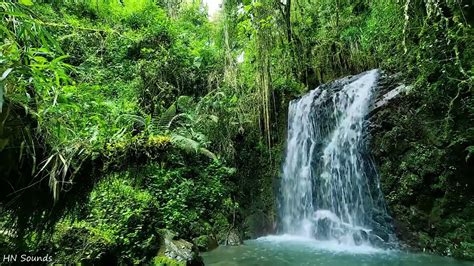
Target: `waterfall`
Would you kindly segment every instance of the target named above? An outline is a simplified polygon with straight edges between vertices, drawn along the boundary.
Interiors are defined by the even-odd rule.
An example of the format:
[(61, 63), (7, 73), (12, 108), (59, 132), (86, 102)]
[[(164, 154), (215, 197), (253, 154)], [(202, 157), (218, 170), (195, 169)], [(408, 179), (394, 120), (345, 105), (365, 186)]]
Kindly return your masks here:
[(284, 233), (325, 240), (334, 240), (340, 243), (351, 245), (369, 244), (376, 245), (393, 242), (393, 230), (390, 217), (387, 213), (379, 186), (378, 177), (366, 151), (365, 131), (366, 119), (379, 75), (378, 70), (372, 70), (356, 76), (343, 79), (321, 86), (302, 97), (290, 103), (288, 115), (288, 131), (286, 155), (282, 170), (281, 191), (279, 207), (282, 229)]

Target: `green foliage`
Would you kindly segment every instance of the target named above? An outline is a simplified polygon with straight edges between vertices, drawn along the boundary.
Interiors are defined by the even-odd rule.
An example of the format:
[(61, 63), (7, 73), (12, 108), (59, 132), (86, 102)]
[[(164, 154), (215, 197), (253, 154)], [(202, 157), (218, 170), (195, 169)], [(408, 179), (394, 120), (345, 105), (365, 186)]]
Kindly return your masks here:
[(156, 256), (154, 260), (154, 265), (161, 266), (184, 266), (185, 264), (185, 262), (177, 262), (177, 261), (167, 257), (163, 256)]
[[(171, 135), (168, 129), (156, 128), (154, 117), (166, 116), (166, 109), (182, 94), (198, 96), (208, 92), (208, 75), (218, 70), (218, 50), (207, 36), (213, 28), (197, 4), (184, 6), (177, 18), (169, 18), (164, 10), (150, 1), (125, 1), (121, 4), (113, 1), (85, 1), (73, 2), (65, 1), (64, 5), (34, 5), (31, 10), (20, 4), (2, 3), (2, 20), (6, 23), (2, 30), (2, 39), (7, 40), (2, 47), (2, 90), (2, 106), (6, 98), (9, 110), (18, 104), (34, 117), (37, 127), (30, 139), (39, 138), (48, 153), (39, 155), (34, 149), (38, 144), (29, 139), (2, 139), (2, 148), (13, 149), (18, 146), (26, 147), (31, 159), (27, 164), (33, 164), (33, 174), (42, 180), (47, 177), (55, 200), (72, 182), (84, 163), (99, 157), (104, 153), (104, 147), (121, 143), (134, 142), (133, 136), (141, 134), (143, 139), (156, 135)], [(208, 143), (204, 135), (195, 131), (188, 131), (192, 134), (173, 134), (176, 145), (185, 147), (194, 146), (200, 152), (212, 158), (216, 155), (207, 149)], [(21, 190), (26, 186), (22, 182), (13, 190)], [(202, 124), (202, 119), (193, 122)], [(68, 56), (63, 55), (67, 50)]]
[[(64, 87), (73, 86), (73, 82), (67, 74), (74, 68), (64, 62), (67, 57), (63, 52), (57, 42), (44, 26), (36, 20), (30, 10), (21, 4), (5, 3), (0, 4), (2, 25), (0, 38), (4, 40), (0, 52), (2, 63), (0, 70), (3, 74), (0, 82), (1, 100), (2, 108), (5, 97), (9, 104), (0, 110), (9, 112), (16, 104), (25, 109), (26, 114), (38, 118), (38, 130), (43, 136), (50, 137), (52, 143), (58, 144), (56, 139), (60, 133), (56, 131), (60, 126), (50, 107), (57, 106), (62, 99), (60, 95)], [(63, 155), (76, 154), (76, 150), (67, 150), (59, 152), (53, 147), (53, 155), (44, 161), (39, 172), (44, 172), (44, 175), (49, 176), (49, 183), (54, 193), (54, 197), (57, 198), (57, 182), (66, 182), (64, 173), (66, 173), (71, 165), (69, 157)], [(37, 160), (35, 148), (30, 146), (31, 149), (25, 149), (27, 154), (34, 162)], [(27, 137), (20, 141), (23, 149), (26, 145), (33, 144)], [(13, 140), (8, 146), (19, 145)]]
[(193, 239), (193, 242), (197, 247), (199, 251), (204, 252), (210, 251), (218, 247), (218, 245), (217, 241), (214, 237), (207, 235), (203, 235)]
[[(257, 92), (255, 99), (262, 99), (250, 104), (259, 106), (250, 113), (259, 113), (261, 132), (279, 132), (277, 127), (265, 125), (270, 121), (279, 121), (277, 104), (269, 109), (266, 98), (266, 91), (270, 88), (272, 101), (286, 105), (285, 97), (292, 96), (323, 83), (345, 75), (354, 74), (373, 68), (382, 68), (389, 73), (401, 72), (404, 82), (414, 84), (413, 90), (392, 108), (378, 115), (375, 123), (381, 126), (380, 132), (374, 136), (374, 154), (380, 164), (382, 183), (391, 211), (410, 236), (402, 235), (402, 239), (414, 246), (419, 246), (416, 232), (425, 232), (442, 240), (428, 249), (441, 253), (464, 257), (466, 253), (458, 247), (468, 247), (469, 239), (456, 240), (446, 232), (438, 230), (439, 219), (452, 219), (456, 211), (472, 205), (472, 181), (467, 178), (470, 174), (470, 147), (474, 141), (472, 118), (474, 110), (472, 103), (472, 89), (474, 84), (473, 59), (474, 44), (472, 24), (466, 15), (469, 7), (453, 1), (309, 1), (286, 1), (282, 3), (261, 0), (250, 3), (245, 2), (240, 11), (234, 1), (226, 1), (226, 17), (236, 25), (236, 30), (227, 32), (233, 36), (228, 53), (235, 54), (245, 50), (245, 61), (237, 66), (242, 74), (238, 84), (248, 90), (247, 94)], [(441, 215), (430, 230), (429, 213)], [(438, 199), (443, 199), (444, 204), (435, 211), (434, 206)], [(447, 253), (441, 247), (444, 240), (452, 251)], [(266, 141), (267, 145), (279, 143), (275, 133), (273, 141)], [(459, 219), (469, 221), (469, 214), (463, 214)], [(248, 223), (256, 227), (255, 218), (251, 218)], [(254, 212), (251, 217), (261, 217), (265, 215)]]
[[(223, 41), (230, 43), (225, 52), (234, 60), (241, 51), (245, 51), (243, 63), (228, 63), (229, 68), (238, 67), (237, 71), (225, 70), (239, 79), (234, 88), (245, 88), (247, 96), (253, 94), (254, 101), (248, 101), (249, 105), (258, 107), (245, 109), (248, 113), (259, 114), (260, 131), (273, 133), (266, 146), (278, 144), (278, 126), (267, 126), (268, 120), (279, 123), (279, 103), (285, 107), (289, 98), (323, 83), (345, 75), (354, 74), (373, 68), (382, 68), (389, 73), (401, 72), (404, 82), (414, 84), (413, 90), (394, 106), (377, 115), (374, 123), (382, 127), (374, 137), (374, 154), (380, 164), (382, 184), (390, 209), (402, 227), (402, 232), (410, 232), (399, 237), (414, 246), (425, 247), (429, 250), (461, 257), (469, 257), (469, 245), (460, 243), (472, 243), (470, 239), (450, 236), (447, 231), (437, 230), (441, 220), (454, 219), (456, 211), (472, 205), (473, 185), (470, 179), (471, 147), (474, 140), (472, 125), (472, 90), (474, 83), (473, 60), (474, 42), (470, 7), (454, 1), (305, 1), (288, 1), (277, 3), (263, 0), (243, 3), (243, 7), (239, 10), (237, 2), (229, 0), (225, 2), (226, 25), (234, 25), (234, 30), (227, 29), (223, 32), (234, 37)], [(419, 245), (422, 241), (415, 234), (429, 233), (429, 238), (438, 237), (437, 243), (429, 247)], [(252, 227), (265, 227), (257, 223), (266, 215), (256, 211), (251, 214), (248, 223)], [(268, 109), (266, 90), (271, 90), (271, 100), (276, 103)], [(473, 218), (464, 212), (459, 218), (465, 222)], [(252, 153), (244, 149), (236, 152), (242, 157)], [(263, 194), (253, 195), (253, 202), (258, 202), (256, 198), (264, 200)], [(267, 177), (260, 180), (269, 182), (273, 177)], [(239, 167), (241, 175), (245, 176), (245, 170)], [(245, 194), (254, 193), (249, 187)], [(245, 211), (252, 208), (245, 204)], [(446, 244), (451, 251), (446, 253)], [(430, 215), (435, 218), (429, 223)], [(445, 203), (436, 206), (437, 201)], [(262, 155), (252, 155), (253, 159)], [(271, 164), (269, 159), (264, 165)]]
[[(8, 27), (1, 33), (11, 41), (2, 46), (2, 55), (8, 55), (2, 63), (2, 82), (8, 89), (5, 99), (10, 109), (19, 104), (34, 115), (33, 119), (39, 130), (24, 129), (29, 139), (14, 139), (6, 135), (15, 129), (9, 124), (0, 130), (2, 147), (6, 142), (8, 159), (15, 161), (14, 156), (22, 157), (15, 147), (35, 148), (39, 143), (44, 147), (40, 153), (31, 152), (33, 158), (24, 163), (33, 167), (32, 172), (26, 172), (20, 182), (13, 182), (19, 163), (7, 168), (9, 175), (2, 178), (8, 201), (14, 197), (18, 207), (22, 230), (38, 225), (27, 215), (30, 198), (16, 192), (41, 187), (48, 179), (55, 201), (63, 195), (62, 203), (77, 200), (66, 193), (74, 186), (87, 187), (101, 176), (101, 171), (122, 170), (136, 163), (159, 162), (171, 154), (187, 151), (188, 155), (175, 158), (178, 164), (191, 158), (203, 165), (201, 169), (164, 170), (161, 165), (151, 166), (161, 171), (143, 174), (156, 181), (162, 192), (144, 188), (137, 190), (127, 181), (114, 181), (107, 190), (101, 182), (92, 192), (88, 205), (89, 218), (70, 222), (70, 226), (60, 238), (64, 246), (70, 246), (88, 238), (97, 239), (89, 243), (92, 249), (85, 249), (77, 253), (61, 253), (66, 261), (69, 257), (75, 261), (83, 259), (100, 260), (109, 255), (127, 263), (140, 263), (146, 258), (155, 233), (144, 230), (141, 235), (134, 226), (141, 226), (140, 222), (145, 221), (151, 226), (171, 227), (187, 238), (215, 229), (211, 215), (223, 216), (218, 225), (227, 226), (228, 209), (219, 205), (231, 190), (223, 185), (231, 170), (220, 171), (226, 167), (207, 168), (208, 161), (198, 154), (209, 157), (218, 165), (216, 154), (210, 151), (211, 141), (218, 142), (217, 136), (210, 140), (206, 135), (218, 130), (215, 125), (220, 118), (207, 112), (213, 99), (208, 95), (205, 102), (198, 99), (214, 89), (219, 78), (219, 50), (209, 37), (214, 29), (198, 4), (183, 5), (176, 17), (168, 16), (167, 11), (150, 1), (124, 1), (123, 5), (112, 1), (65, 1), (64, 5), (35, 4), (31, 10), (17, 4), (4, 4), (3, 9), (11, 8), (2, 17)], [(38, 207), (33, 216), (40, 221), (49, 220), (44, 209)], [(152, 195), (167, 192), (162, 199), (153, 201), (140, 193), (147, 190)], [(152, 221), (146, 220), (152, 210), (167, 218), (162, 220), (158, 214)], [(29, 35), (34, 33), (47, 43), (39, 43)], [(15, 116), (2, 112), (2, 119), (14, 120)], [(21, 26), (25, 26), (25, 35), (13, 31)], [(35, 91), (24, 100), (25, 88)], [(36, 47), (41, 47), (44, 59), (36, 54)], [(30, 59), (18, 53), (31, 50)], [(72, 190), (74, 194), (90, 193), (86, 190)], [(141, 202), (154, 205), (159, 203), (161, 207), (143, 206)], [(138, 212), (121, 213), (131, 207)], [(176, 180), (167, 180), (166, 176), (173, 176)], [(52, 84), (54, 91), (45, 90)], [(191, 174), (198, 180), (188, 179)], [(18, 225), (13, 223), (11, 227), (15, 230)], [(62, 56), (64, 50), (70, 57)], [(53, 210), (60, 216), (61, 210)], [(75, 231), (78, 239), (72, 239)]]
[(54, 238), (55, 250), (56, 248), (55, 260), (58, 262), (72, 262), (74, 261), (95, 262), (99, 261), (108, 255), (107, 253), (112, 251), (114, 248), (114, 242), (112, 234), (106, 231), (94, 228), (92, 225), (85, 222), (76, 222), (72, 224), (66, 223), (61, 223), (57, 225), (56, 232)]
[[(55, 250), (64, 261), (140, 263), (151, 262), (156, 248), (157, 228), (169, 228), (188, 238), (204, 235), (221, 235), (232, 227), (242, 229), (249, 238), (270, 232), (275, 218), (274, 183), (279, 173), (288, 101), (322, 83), (342, 76), (380, 67), (391, 73), (400, 72), (407, 83), (413, 83), (414, 88), (398, 105), (377, 115), (383, 129), (374, 136), (374, 154), (379, 160), (383, 188), (392, 213), (410, 233), (409, 244), (448, 255), (472, 259), (472, 182), (470, 178), (474, 133), (472, 126), (474, 66), (474, 35), (466, 1), (411, 1), (325, 0), (303, 1), (225, 1), (223, 15), (210, 22), (199, 0), (191, 3), (176, 1), (127, 0), (120, 1), (100, 0), (54, 1), (0, 2), (0, 134), (1, 208), (6, 207), (9, 214), (0, 225), (17, 233), (19, 237), (6, 248), (36, 252), (48, 249), (46, 225), (53, 225)], [(88, 200), (85, 209), (76, 214), (76, 199)], [(161, 256), (154, 263), (173, 264)], [(64, 219), (55, 225), (58, 216)]]
[(69, 223), (67, 220), (58, 224), (53, 238), (57, 251), (57, 261), (66, 262), (88, 260), (95, 262), (111, 257), (120, 262), (138, 264), (149, 261), (158, 248), (158, 236), (156, 231), (159, 215), (157, 207), (152, 195), (133, 186), (131, 180), (125, 175), (111, 175), (99, 183), (92, 192), (84, 210), (85, 218)]
[(151, 194), (135, 189), (128, 178), (119, 176), (118, 179), (105, 180), (100, 183), (91, 194), (89, 205), (91, 209), (87, 218), (93, 227), (99, 230), (109, 232), (115, 237), (115, 241), (120, 251), (120, 259), (126, 261), (135, 263), (143, 263), (146, 258), (151, 255), (156, 247), (156, 240), (155, 225), (159, 217)]
[(233, 170), (222, 166), (218, 163), (213, 163), (207, 166), (194, 166), (188, 165), (169, 170), (158, 165), (148, 165), (140, 174), (142, 177), (142, 185), (155, 198), (163, 217), (160, 223), (161, 228), (166, 228), (178, 233), (180, 237), (184, 237), (188, 238), (210, 233), (216, 232), (216, 228), (213, 228), (217, 215), (229, 213), (228, 208), (224, 200), (229, 197), (230, 185), (226, 180), (233, 174)]
[[(156, 254), (160, 245), (159, 228), (167, 228), (177, 232), (179, 236), (188, 239), (205, 234), (218, 234), (220, 230), (228, 230), (229, 226), (227, 220), (230, 216), (229, 189), (226, 182), (233, 173), (232, 169), (227, 168), (216, 162), (208, 164), (203, 161), (194, 165), (190, 163), (183, 167), (177, 160), (183, 162), (185, 154), (176, 153), (159, 164), (150, 164), (137, 169), (131, 168), (127, 171), (108, 175), (94, 187), (86, 204), (79, 211), (65, 217), (65, 219), (56, 225), (51, 242), (52, 247), (58, 262), (74, 262), (110, 263), (114, 261), (119, 263), (134, 264), (149, 263)], [(46, 237), (43, 243), (49, 243)], [(224, 221), (218, 220), (224, 216)]]
[[(443, 120), (433, 119), (430, 113), (422, 109), (427, 107), (418, 107), (419, 99), (417, 95), (407, 95), (405, 100), (378, 113), (373, 122), (384, 126), (374, 133), (373, 152), (381, 166), (380, 170), (382, 185), (389, 207), (397, 221), (401, 232), (399, 237), (415, 248), (461, 258), (471, 258), (473, 253), (470, 245), (472, 241), (472, 205), (473, 207), (471, 181), (467, 178), (469, 170), (469, 161), (465, 161), (466, 144), (465, 139), (459, 142), (451, 140), (444, 140)], [(409, 112), (417, 108), (418, 112)]]

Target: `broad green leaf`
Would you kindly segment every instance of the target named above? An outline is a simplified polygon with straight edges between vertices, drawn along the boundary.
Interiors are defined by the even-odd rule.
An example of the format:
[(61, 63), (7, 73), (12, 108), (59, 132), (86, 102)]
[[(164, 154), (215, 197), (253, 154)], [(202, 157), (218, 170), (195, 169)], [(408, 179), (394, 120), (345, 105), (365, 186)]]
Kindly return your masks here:
[(19, 0), (19, 3), (23, 5), (30, 6), (34, 5), (33, 4), (32, 0)]
[(65, 59), (71, 57), (68, 55), (62, 55), (64, 56), (60, 56), (51, 61), (52, 65), (53, 64), (57, 63)]
[(41, 63), (46, 63), (48, 61), (45, 57), (39, 56), (34, 56), (34, 58), (33, 58), (36, 62)]

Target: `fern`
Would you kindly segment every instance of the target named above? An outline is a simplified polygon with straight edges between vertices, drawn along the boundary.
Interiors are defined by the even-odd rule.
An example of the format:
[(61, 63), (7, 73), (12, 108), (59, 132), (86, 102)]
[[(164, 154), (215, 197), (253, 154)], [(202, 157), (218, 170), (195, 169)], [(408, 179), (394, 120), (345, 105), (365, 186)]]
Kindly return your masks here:
[(156, 114), (154, 114), (152, 118), (152, 122), (154, 126), (154, 132), (155, 134), (160, 131), (165, 131), (169, 129), (171, 122), (176, 115), (177, 111), (176, 103), (173, 103), (158, 119)]
[(191, 153), (195, 153), (204, 155), (210, 158), (210, 159), (217, 160), (217, 156), (213, 153), (207, 149), (203, 147), (200, 143), (192, 139), (182, 135), (174, 134), (173, 133), (171, 140), (173, 144), (187, 152)]

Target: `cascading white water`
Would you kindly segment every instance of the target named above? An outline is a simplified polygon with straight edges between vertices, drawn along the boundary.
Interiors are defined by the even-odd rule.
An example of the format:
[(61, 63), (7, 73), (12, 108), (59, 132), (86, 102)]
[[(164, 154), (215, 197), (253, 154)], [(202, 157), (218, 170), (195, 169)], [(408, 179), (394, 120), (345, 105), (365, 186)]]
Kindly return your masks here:
[(284, 198), (283, 207), (283, 221), (284, 231), (288, 233), (310, 235), (310, 219), (314, 211), (313, 206), (311, 160), (315, 146), (314, 139), (317, 134), (313, 129), (312, 122), (309, 115), (316, 91), (315, 89), (295, 103), (290, 104), (289, 110), (288, 127), (287, 150), (285, 162), (283, 168), (283, 177), (282, 194)]
[[(386, 217), (386, 211), (379, 203), (384, 201), (373, 198), (367, 169), (369, 162), (364, 156), (364, 122), (368, 113), (373, 91), (379, 75), (376, 69), (357, 76), (317, 88), (301, 98), (290, 103), (289, 110), (286, 157), (283, 166), (281, 189), (280, 212), (283, 232), (308, 237), (325, 240), (331, 240), (350, 245), (368, 243), (374, 225), (378, 230), (385, 225), (373, 220), (374, 215), (382, 213)], [(371, 238), (382, 239), (376, 233)]]

